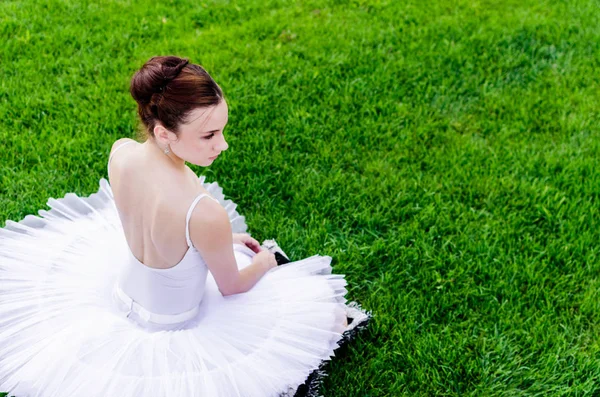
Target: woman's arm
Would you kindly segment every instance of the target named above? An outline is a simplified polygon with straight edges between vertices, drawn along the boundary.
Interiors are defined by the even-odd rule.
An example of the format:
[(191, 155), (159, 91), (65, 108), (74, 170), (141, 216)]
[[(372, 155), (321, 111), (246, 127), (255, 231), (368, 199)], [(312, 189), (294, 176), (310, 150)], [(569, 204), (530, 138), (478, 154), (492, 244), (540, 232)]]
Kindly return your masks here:
[(247, 247), (253, 251), (253, 252), (258, 253), (263, 250), (260, 245), (257, 240), (256, 240), (246, 233), (233, 233), (232, 237), (233, 239), (233, 243), (243, 245)]
[(193, 244), (202, 256), (212, 274), (221, 293), (225, 296), (246, 292), (251, 289), (268, 270), (276, 265), (275, 256), (267, 251), (261, 252), (254, 257), (251, 264), (240, 271), (237, 266), (233, 250), (233, 240), (230, 222), (225, 209), (217, 203), (209, 199), (204, 199), (195, 207), (201, 209), (193, 212), (189, 223), (190, 235)]

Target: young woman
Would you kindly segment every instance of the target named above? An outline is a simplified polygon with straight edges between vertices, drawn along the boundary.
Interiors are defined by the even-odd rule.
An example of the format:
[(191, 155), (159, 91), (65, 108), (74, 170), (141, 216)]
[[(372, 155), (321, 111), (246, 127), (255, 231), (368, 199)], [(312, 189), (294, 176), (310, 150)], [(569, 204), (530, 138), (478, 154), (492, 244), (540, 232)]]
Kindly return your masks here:
[(345, 282), (342, 275), (331, 275), (330, 258), (318, 255), (277, 266), (276, 256), (244, 232), (247, 226), (231, 201), (225, 200), (217, 183), (205, 184), (185, 163), (209, 167), (228, 146), (224, 133), (228, 118), (228, 106), (220, 88), (203, 68), (175, 56), (151, 58), (133, 77), (130, 88), (148, 137), (142, 144), (124, 137), (113, 144), (109, 159), (109, 183), (102, 178), (99, 191), (86, 198), (68, 194), (63, 199), (48, 201), (51, 209), (0, 229), (0, 389), (18, 396), (228, 396), (276, 396), (294, 392), (323, 361), (332, 357), (348, 327)]

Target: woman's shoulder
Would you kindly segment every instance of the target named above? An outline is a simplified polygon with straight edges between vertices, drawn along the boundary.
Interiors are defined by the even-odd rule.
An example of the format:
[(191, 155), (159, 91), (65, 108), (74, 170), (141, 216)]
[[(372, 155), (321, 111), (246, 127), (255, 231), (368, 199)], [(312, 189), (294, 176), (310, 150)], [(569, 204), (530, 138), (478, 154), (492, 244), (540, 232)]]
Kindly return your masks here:
[(209, 197), (204, 197), (198, 201), (190, 215), (189, 226), (190, 235), (192, 242), (196, 245), (202, 242), (206, 245), (217, 245), (223, 240), (225, 236), (231, 236), (231, 227), (227, 211), (221, 204)]
[[(190, 208), (201, 208), (204, 210), (199, 213), (206, 213), (213, 209), (215, 204), (220, 207), (219, 203), (211, 199), (207, 199), (203, 198), (194, 203), (195, 199), (201, 196), (206, 195), (210, 196), (209, 192), (206, 190), (197, 176), (189, 167), (185, 173), (170, 175), (170, 177), (165, 179), (160, 189), (156, 192), (156, 196), (159, 198), (158, 203), (167, 213), (180, 212), (186, 214)], [(193, 213), (198, 212), (194, 210)]]
[(206, 225), (213, 225), (223, 220), (223, 214), (227, 219), (227, 213), (220, 203), (215, 199), (212, 196), (204, 186), (199, 178), (189, 167), (187, 174), (181, 175), (181, 179), (176, 182), (179, 186), (179, 189), (173, 189), (168, 195), (172, 201), (176, 200), (180, 209), (187, 215), (190, 210), (190, 222), (197, 223), (199, 222)]
[(132, 139), (128, 138), (122, 138), (115, 141), (112, 145), (108, 158), (107, 164), (110, 182), (113, 183), (111, 176), (114, 176), (116, 171), (117, 174), (121, 174), (122, 170), (122, 161), (119, 157), (130, 157), (131, 153), (130, 149), (134, 146), (139, 146), (140, 144), (136, 141)]
[(112, 144), (110, 153), (112, 154), (118, 147), (127, 143), (135, 143), (136, 145), (140, 145), (140, 143), (133, 139), (129, 138), (121, 138), (119, 139), (118, 139)]
[[(157, 194), (155, 205), (152, 211), (153, 215), (153, 237), (158, 241), (167, 241), (172, 244), (177, 238), (180, 228), (187, 223), (190, 233), (195, 236), (199, 234), (203, 236), (212, 233), (217, 233), (228, 226), (228, 215), (224, 208), (216, 201), (208, 197), (202, 197), (206, 193), (204, 189), (194, 189), (190, 186), (175, 188), (174, 184), (169, 191)], [(185, 222), (189, 213), (189, 223)], [(198, 196), (202, 198), (197, 201)]]

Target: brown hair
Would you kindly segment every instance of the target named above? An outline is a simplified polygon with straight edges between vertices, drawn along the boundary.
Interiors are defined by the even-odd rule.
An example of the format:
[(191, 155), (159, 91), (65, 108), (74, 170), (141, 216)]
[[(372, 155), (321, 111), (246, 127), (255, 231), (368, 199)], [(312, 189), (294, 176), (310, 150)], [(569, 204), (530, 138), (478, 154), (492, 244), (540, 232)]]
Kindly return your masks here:
[(148, 60), (132, 78), (129, 92), (138, 104), (138, 114), (149, 135), (154, 136), (153, 130), (158, 120), (169, 131), (177, 133), (180, 124), (185, 123), (190, 111), (197, 108), (213, 106), (219, 104), (223, 97), (222, 91), (205, 69), (198, 65), (192, 64), (186, 59), (175, 56), (155, 56)]

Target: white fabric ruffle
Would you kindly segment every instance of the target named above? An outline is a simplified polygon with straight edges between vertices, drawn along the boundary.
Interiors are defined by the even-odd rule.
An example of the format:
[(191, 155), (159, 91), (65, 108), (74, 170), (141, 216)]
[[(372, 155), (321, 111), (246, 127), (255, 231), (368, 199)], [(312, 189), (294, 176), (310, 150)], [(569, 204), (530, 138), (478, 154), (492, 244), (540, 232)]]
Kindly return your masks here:
[[(276, 396), (302, 383), (309, 374), (332, 356), (341, 336), (338, 324), (345, 304), (346, 284), (344, 276), (331, 274), (330, 257), (314, 256), (284, 265), (270, 271), (247, 293), (222, 297), (210, 273), (198, 315), (179, 330), (160, 331), (145, 329), (124, 316), (112, 296), (114, 284), (121, 266), (128, 258), (128, 249), (108, 181), (101, 179), (99, 192), (83, 198), (69, 192), (63, 199), (48, 199), (49, 210), (39, 211), (40, 216), (27, 215), (21, 222), (8, 221), (0, 231), (0, 392), (9, 392), (18, 397), (34, 396), (53, 397), (103, 397)], [(234, 203), (224, 197), (217, 183), (205, 184), (205, 188), (227, 209), (234, 232), (245, 232), (245, 218), (239, 214)], [(240, 268), (251, 263), (238, 252), (236, 256)]]

